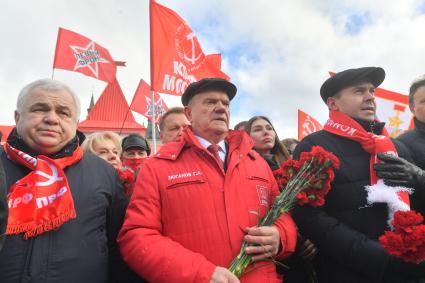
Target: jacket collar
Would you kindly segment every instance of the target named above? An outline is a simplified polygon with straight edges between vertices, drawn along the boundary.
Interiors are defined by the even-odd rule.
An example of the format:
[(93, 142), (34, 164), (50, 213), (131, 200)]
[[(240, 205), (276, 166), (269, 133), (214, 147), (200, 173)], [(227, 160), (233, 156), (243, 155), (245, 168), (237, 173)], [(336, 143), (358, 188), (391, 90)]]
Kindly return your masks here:
[(374, 121), (372, 122), (360, 119), (355, 118), (351, 118), (353, 119), (363, 127), (367, 132), (371, 132), (378, 135), (382, 134), (385, 124), (384, 122)]
[(414, 118), (414, 128), (419, 131), (423, 133), (425, 133), (425, 123), (424, 123), (420, 121), (415, 117)]
[[(172, 142), (165, 145), (161, 147), (160, 151), (154, 157), (160, 158), (174, 160), (178, 158), (183, 149), (188, 147), (192, 147), (199, 151), (206, 151), (194, 134), (190, 126), (184, 130), (180, 141), (176, 142)], [(230, 155), (235, 151), (239, 151), (240, 154), (244, 155), (248, 155), (254, 159), (258, 156), (253, 151), (254, 142), (244, 131), (239, 131), (229, 130), (229, 131), (225, 140), (229, 146), (227, 154)]]

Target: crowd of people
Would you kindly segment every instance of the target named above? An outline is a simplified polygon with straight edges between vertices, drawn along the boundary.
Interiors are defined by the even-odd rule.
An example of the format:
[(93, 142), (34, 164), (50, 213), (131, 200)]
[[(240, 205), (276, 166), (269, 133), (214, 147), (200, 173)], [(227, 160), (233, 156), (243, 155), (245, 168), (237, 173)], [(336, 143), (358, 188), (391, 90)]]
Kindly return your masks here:
[[(388, 230), (389, 203), (369, 203), (366, 187), (379, 184), (385, 188), (397, 186), (412, 188), (409, 207), (425, 216), (425, 79), (418, 80), (410, 87), (409, 102), (416, 127), (393, 140), (387, 136), (384, 123), (377, 122), (374, 92), (385, 78), (385, 71), (377, 66), (345, 70), (326, 80), (320, 88), (320, 94), (329, 111), (329, 119), (323, 129), (299, 141), (291, 138), (280, 140), (270, 119), (264, 116), (255, 116), (229, 130), (230, 104), (237, 92), (236, 86), (227, 80), (207, 77), (189, 85), (181, 97), (183, 107), (170, 108), (159, 121), (161, 149), (153, 155), (148, 141), (137, 133), (122, 137), (113, 132), (98, 132), (85, 136), (77, 130), (80, 107), (78, 96), (64, 83), (48, 79), (37, 80), (24, 87), (18, 95), (15, 117), (16, 125), (0, 152), (0, 283), (23, 282), (209, 282), (213, 283), (270, 282), (425, 282), (425, 263), (409, 263), (389, 254), (379, 243), (378, 237)], [(322, 207), (298, 206), (290, 213), (283, 213), (272, 226), (257, 226), (258, 219), (266, 215), (280, 190), (273, 173), (284, 161), (300, 158), (301, 153), (309, 151), (314, 145), (319, 145), (339, 158), (341, 164)], [(227, 268), (239, 252), (243, 240), (250, 244), (246, 249), (253, 262), (239, 279)]]

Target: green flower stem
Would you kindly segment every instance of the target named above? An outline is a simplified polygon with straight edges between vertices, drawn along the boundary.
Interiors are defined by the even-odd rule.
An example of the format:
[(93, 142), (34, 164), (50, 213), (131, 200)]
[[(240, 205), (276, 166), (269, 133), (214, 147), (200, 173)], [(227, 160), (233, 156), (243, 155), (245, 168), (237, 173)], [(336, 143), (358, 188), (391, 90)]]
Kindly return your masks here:
[(233, 260), (229, 269), (232, 273), (234, 273), (239, 279), (249, 264), (251, 263), (252, 257), (251, 255), (246, 254), (245, 250), (246, 248), (249, 244), (248, 243), (244, 241), (242, 245), (239, 253), (237, 257)]
[[(292, 177), (288, 182), (286, 186), (276, 198), (266, 216), (258, 221), (257, 227), (264, 226), (272, 226), (279, 217), (284, 213), (288, 212), (293, 208), (297, 201), (297, 194), (304, 190), (310, 185), (310, 181), (321, 173), (323, 169), (330, 167), (329, 163), (326, 162), (320, 166), (317, 166), (317, 160), (314, 156), (311, 160), (307, 160), (300, 169), (295, 176)], [(230, 271), (240, 278), (252, 260), (252, 255), (246, 254), (246, 247), (251, 245), (244, 241), (242, 245), (239, 253), (235, 259), (232, 262), (229, 268)]]

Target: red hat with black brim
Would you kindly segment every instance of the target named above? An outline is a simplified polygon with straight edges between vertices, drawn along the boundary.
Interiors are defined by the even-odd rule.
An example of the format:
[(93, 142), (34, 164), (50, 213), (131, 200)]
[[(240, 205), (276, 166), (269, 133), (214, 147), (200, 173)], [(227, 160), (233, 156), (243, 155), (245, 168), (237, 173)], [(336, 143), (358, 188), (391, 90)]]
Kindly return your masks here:
[(195, 82), (191, 83), (186, 89), (181, 98), (182, 104), (185, 106), (187, 106), (192, 98), (197, 94), (209, 91), (221, 91), (227, 94), (230, 101), (236, 94), (237, 90), (236, 86), (232, 83), (226, 80), (219, 78), (205, 78)]
[(344, 70), (327, 79), (322, 85), (320, 89), (320, 94), (325, 104), (328, 98), (333, 96), (343, 89), (347, 87), (352, 86), (358, 83), (367, 82), (371, 82), (376, 88), (384, 81), (385, 77), (385, 72), (383, 68), (377, 67), (363, 67), (361, 68)]

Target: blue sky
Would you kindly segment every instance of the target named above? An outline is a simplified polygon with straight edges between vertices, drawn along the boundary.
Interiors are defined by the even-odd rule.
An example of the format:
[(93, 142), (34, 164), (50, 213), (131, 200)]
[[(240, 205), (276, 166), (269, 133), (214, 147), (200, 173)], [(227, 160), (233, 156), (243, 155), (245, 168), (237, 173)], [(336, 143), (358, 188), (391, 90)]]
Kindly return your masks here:
[(364, 28), (371, 24), (372, 20), (371, 15), (367, 12), (362, 12), (358, 13), (355, 13), (348, 16), (348, 20), (346, 24), (345, 25), (345, 29), (348, 34), (353, 35), (359, 34), (362, 30)]
[(420, 2), (418, 6), (420, 14), (421, 13), (425, 13), (425, 1), (421, 1), (423, 2)]

